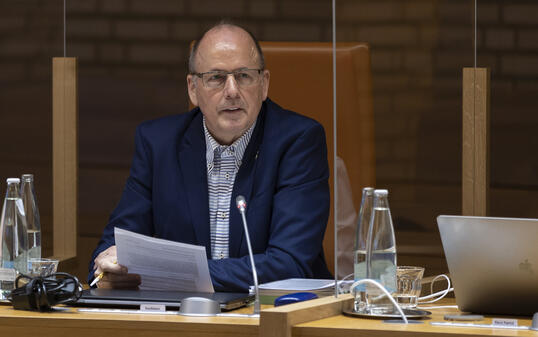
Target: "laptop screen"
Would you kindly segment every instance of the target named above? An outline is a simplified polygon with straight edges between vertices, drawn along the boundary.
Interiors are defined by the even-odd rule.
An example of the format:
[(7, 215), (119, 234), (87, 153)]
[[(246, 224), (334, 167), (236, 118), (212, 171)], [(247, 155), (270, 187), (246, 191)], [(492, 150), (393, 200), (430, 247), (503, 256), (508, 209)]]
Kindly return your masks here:
[(536, 241), (538, 237), (538, 219), (499, 218), (463, 216), (439, 216), (437, 220), (443, 246), (459, 309), (465, 311), (486, 314), (530, 315), (538, 311), (538, 245)]

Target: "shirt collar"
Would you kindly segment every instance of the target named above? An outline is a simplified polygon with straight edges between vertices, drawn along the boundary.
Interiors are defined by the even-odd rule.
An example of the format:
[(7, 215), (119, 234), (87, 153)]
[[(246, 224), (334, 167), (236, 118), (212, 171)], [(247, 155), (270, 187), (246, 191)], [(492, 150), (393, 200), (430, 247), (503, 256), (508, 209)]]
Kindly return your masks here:
[(214, 154), (217, 149), (222, 153), (226, 150), (230, 149), (234, 154), (236, 162), (236, 167), (238, 170), (241, 164), (243, 156), (252, 134), (256, 124), (256, 119), (253, 124), (241, 137), (236, 140), (230, 145), (222, 145), (217, 142), (211, 134), (208, 129), (206, 125), (205, 116), (203, 118), (203, 126), (206, 143), (206, 158), (208, 174), (209, 172), (210, 174), (213, 168)]

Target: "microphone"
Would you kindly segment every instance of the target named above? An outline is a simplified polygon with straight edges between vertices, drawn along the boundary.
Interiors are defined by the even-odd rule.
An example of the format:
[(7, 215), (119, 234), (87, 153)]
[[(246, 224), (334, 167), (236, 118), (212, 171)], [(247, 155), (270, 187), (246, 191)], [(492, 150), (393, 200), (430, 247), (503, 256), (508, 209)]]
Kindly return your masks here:
[(260, 308), (259, 293), (257, 275), (256, 268), (254, 263), (254, 259), (248, 230), (246, 216), (245, 217), (246, 207), (246, 202), (244, 196), (240, 195), (236, 197), (236, 204), (239, 211), (241, 215), (247, 243), (254, 281), (255, 291), (254, 314), (260, 314)]

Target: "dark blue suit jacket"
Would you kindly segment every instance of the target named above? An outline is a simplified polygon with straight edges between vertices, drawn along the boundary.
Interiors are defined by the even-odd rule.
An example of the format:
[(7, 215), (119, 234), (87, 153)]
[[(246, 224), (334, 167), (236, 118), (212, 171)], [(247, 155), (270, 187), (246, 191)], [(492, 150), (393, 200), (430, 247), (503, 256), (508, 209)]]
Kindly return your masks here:
[(115, 243), (113, 234), (115, 226), (147, 235), (206, 247), (210, 273), (215, 291), (246, 291), (253, 282), (246, 241), (240, 215), (235, 206), (235, 198), (242, 194), (247, 200), (247, 218), (259, 283), (294, 277), (309, 278), (331, 278), (323, 257), (322, 242), (328, 218), (330, 203), (328, 180), (329, 174), (325, 136), (322, 126), (314, 120), (283, 109), (268, 99), (263, 104), (235, 181), (231, 199), (229, 225), (229, 259), (211, 260), (211, 253), (205, 140), (202, 123), (202, 114), (198, 107), (186, 113), (162, 118), (141, 124), (136, 131), (135, 152), (130, 173), (121, 200), (111, 216), (92, 258), (89, 278), (93, 278), (93, 259), (102, 251)]

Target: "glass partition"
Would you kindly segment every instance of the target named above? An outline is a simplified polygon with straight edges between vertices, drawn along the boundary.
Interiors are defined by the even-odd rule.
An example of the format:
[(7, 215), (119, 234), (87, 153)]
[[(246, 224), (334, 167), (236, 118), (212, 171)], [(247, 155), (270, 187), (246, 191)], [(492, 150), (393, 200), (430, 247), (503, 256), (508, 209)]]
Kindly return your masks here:
[(537, 3), (525, 1), (509, 1), (505, 0), (493, 2), (478, 0), (478, 20), (477, 67), (489, 67), (491, 76), (490, 83), (491, 92), (490, 111), (490, 212), (492, 216), (538, 218), (538, 158), (536, 154), (538, 146), (538, 137), (536, 131), (538, 127), (535, 98), (538, 93), (538, 28)]
[(35, 187), (41, 213), (43, 252), (43, 256), (50, 256), (52, 252), (52, 101), (52, 57), (63, 55), (63, 1), (41, 1), (17, 0), (17, 1), (0, 1), (0, 84), (1, 88), (0, 93), (0, 185), (3, 194), (6, 188), (5, 177), (18, 177), (26, 173), (33, 173), (35, 177)]
[[(246, 27), (261, 41), (331, 41), (331, 10), (329, 1), (284, 1), (202, 0), (192, 1), (158, 0), (103, 1), (69, 0), (67, 10), (67, 44), (68, 56), (76, 56), (79, 61), (79, 236), (80, 275), (85, 278), (87, 264), (111, 212), (118, 202), (128, 175), (133, 153), (135, 127), (143, 121), (187, 111), (189, 107), (186, 83), (187, 65), (190, 43), (223, 17)], [(308, 115), (310, 111), (300, 111), (299, 107), (279, 98), (278, 84), (294, 74), (275, 69), (268, 59), (268, 68), (272, 72), (269, 96), (284, 107)], [(330, 78), (319, 77), (318, 81), (328, 84), (326, 96), (331, 97)], [(298, 96), (308, 97), (308, 92), (295, 87)], [(332, 122), (332, 110), (326, 109), (327, 119)], [(323, 73), (330, 73), (330, 62)], [(325, 127), (328, 132), (333, 129), (330, 125)]]
[[(396, 233), (399, 264), (424, 265), (428, 276), (446, 270), (435, 218), (440, 214), (461, 214), (462, 68), (474, 65), (474, 2), (465, 0), (422, 0), (406, 1), (336, 0), (337, 84), (337, 150), (333, 158), (332, 89), (332, 65), (323, 58), (312, 83), (324, 83), (323, 94), (313, 95), (310, 89), (295, 87), (290, 92), (297, 97), (292, 100), (280, 99), (278, 78), (295, 75), (298, 70), (279, 70), (275, 64), (269, 96), (285, 107), (315, 118), (324, 125), (327, 136), (331, 174), (336, 172), (338, 194), (335, 205), (338, 228), (347, 239), (353, 237), (362, 188), (369, 185), (388, 189)], [(79, 59), (79, 256), (89, 258), (111, 211), (119, 200), (129, 169), (134, 145), (134, 129), (141, 121), (186, 111), (189, 105), (185, 82), (189, 44), (207, 28), (224, 16), (248, 28), (262, 41), (325, 42), (315, 47), (321, 50), (331, 44), (331, 2), (323, 0), (217, 1), (124, 0), (108, 1), (68, 0), (67, 5), (67, 56)], [(538, 124), (531, 101), (537, 90), (537, 22), (533, 5), (527, 1), (494, 1), (478, 1), (477, 66), (491, 69), (491, 129), (490, 214), (496, 216), (537, 217), (537, 159), (533, 151), (538, 141), (533, 131)], [(51, 104), (51, 57), (63, 55), (63, 2), (18, 0), (0, 2), (0, 80), (3, 89), (0, 93), (1, 150), (0, 177), (17, 176), (29, 172), (34, 172), (43, 226), (44, 255), (52, 254)], [(313, 110), (295, 105), (299, 99), (324, 108), (325, 115), (312, 115)], [(340, 261), (340, 277), (352, 271), (352, 263)], [(340, 250), (352, 252), (353, 240), (339, 241)], [(332, 247), (333, 230), (330, 226), (326, 234), (325, 247)], [(84, 277), (86, 262), (82, 257), (77, 275)], [(332, 253), (327, 249), (327, 260), (332, 266)]]
[[(461, 214), (462, 88), (462, 68), (473, 66), (473, 3), (465, 0), (408, 1), (336, 0), (336, 40), (338, 44), (351, 43), (366, 43), (370, 52), (371, 66), (364, 69), (337, 67), (337, 83), (338, 155), (347, 168), (347, 174), (342, 170), (336, 178), (345, 177), (336, 184), (339, 188), (337, 210), (340, 234), (339, 246), (349, 255), (339, 261), (340, 277), (353, 272), (352, 260), (353, 236), (363, 186), (389, 189), (389, 198), (395, 230), (399, 265), (420, 265), (426, 267), (426, 276), (447, 271), (435, 217), (441, 214)], [(350, 69), (355, 69), (354, 81), (363, 81), (356, 85), (371, 87), (370, 93), (362, 86), (352, 93), (342, 79), (350, 76)], [(373, 144), (363, 138), (368, 129), (373, 130)], [(360, 151), (372, 151), (375, 159), (371, 163)], [(375, 175), (367, 179), (362, 175), (372, 169)], [(356, 114), (346, 111), (351, 105)]]

